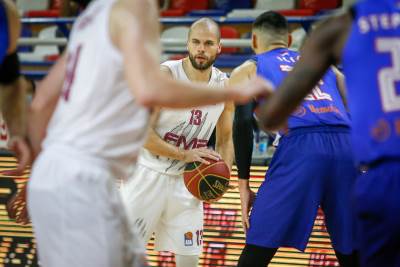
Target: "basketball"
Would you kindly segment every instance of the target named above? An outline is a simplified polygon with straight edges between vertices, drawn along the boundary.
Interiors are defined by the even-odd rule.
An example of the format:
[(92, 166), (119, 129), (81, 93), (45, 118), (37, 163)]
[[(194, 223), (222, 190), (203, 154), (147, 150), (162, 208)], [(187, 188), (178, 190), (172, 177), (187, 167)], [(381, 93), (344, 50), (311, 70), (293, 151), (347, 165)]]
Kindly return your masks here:
[(203, 163), (197, 162), (188, 163), (185, 168), (184, 175), (184, 183), (189, 192), (191, 192), (197, 199), (208, 202), (220, 199), (227, 190), (229, 185), (230, 173), (229, 169), (227, 165), (223, 160), (215, 161), (208, 159), (210, 163), (209, 166)]

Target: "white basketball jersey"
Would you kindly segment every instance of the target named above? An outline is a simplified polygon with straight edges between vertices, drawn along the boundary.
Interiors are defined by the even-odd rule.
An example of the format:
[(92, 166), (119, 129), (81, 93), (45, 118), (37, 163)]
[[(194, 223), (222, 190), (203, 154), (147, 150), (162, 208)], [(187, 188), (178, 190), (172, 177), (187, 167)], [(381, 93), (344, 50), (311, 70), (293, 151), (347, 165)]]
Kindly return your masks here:
[[(197, 148), (206, 147), (209, 139), (213, 131), (224, 108), (224, 103), (219, 104), (187, 109), (161, 109), (159, 118), (155, 128), (156, 133), (165, 141), (171, 144), (186, 150)], [(181, 161), (155, 155), (143, 148), (141, 151), (138, 161), (141, 164), (157, 171), (175, 175), (182, 174), (186, 163)], [(183, 81), (190, 82), (182, 66), (182, 60), (164, 62), (162, 65), (167, 66), (171, 71), (174, 78)], [(213, 67), (211, 77), (208, 85), (223, 88), (224, 83), (227, 78), (226, 74)]]
[(64, 83), (62, 94), (47, 130), (47, 136), (44, 143), (44, 149), (55, 146), (64, 146), (90, 156), (103, 158), (119, 171), (125, 174), (132, 165), (138, 154), (140, 148), (143, 144), (149, 120), (149, 113), (148, 109), (138, 105), (123, 76), (123, 60), (122, 56), (112, 43), (109, 31), (109, 22), (110, 12), (115, 0), (99, 0), (92, 3), (76, 21), (73, 27), (67, 49), (68, 55), (67, 72)]

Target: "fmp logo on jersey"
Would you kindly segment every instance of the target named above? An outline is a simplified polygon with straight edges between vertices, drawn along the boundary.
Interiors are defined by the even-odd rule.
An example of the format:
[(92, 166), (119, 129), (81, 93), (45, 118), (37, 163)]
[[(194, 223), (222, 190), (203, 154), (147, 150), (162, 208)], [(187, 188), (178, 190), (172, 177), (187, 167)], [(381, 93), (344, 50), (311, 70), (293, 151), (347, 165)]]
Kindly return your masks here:
[(184, 235), (184, 245), (187, 246), (193, 246), (193, 233), (191, 232), (186, 232)]

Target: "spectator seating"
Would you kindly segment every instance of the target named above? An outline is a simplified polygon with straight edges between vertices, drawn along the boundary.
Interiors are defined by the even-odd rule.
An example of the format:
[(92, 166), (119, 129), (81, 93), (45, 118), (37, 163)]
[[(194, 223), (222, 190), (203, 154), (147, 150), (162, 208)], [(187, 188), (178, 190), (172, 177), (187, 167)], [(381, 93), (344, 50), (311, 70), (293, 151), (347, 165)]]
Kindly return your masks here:
[(302, 9), (312, 9), (316, 11), (324, 10), (329, 9), (333, 9), (338, 8), (341, 4), (341, 0), (300, 0), (299, 4), (299, 8)]
[(298, 28), (291, 32), (291, 44), (290, 49), (298, 51), (301, 47), (306, 37), (306, 33), (304, 29), (302, 27), (298, 27)]
[(230, 18), (255, 18), (267, 10), (255, 9), (235, 9), (233, 10), (227, 14), (227, 17)]
[(255, 9), (262, 10), (276, 10), (274, 11), (281, 10), (288, 10), (295, 9), (296, 4), (295, 1), (296, 0), (278, 0), (280, 1), (272, 0), (258, 0), (255, 6)]
[[(24, 12), (24, 15), (27, 17), (59, 17), (60, 15), (61, 1), (59, 0), (52, 0), (49, 5), (48, 3), (48, 8), (44, 9), (39, 9), (41, 10), (35, 9), (29, 9)], [(33, 2), (32, 0), (29, 1)], [(25, 0), (27, 1), (29, 0)]]
[(221, 17), (226, 15), (226, 11), (225, 10), (217, 9), (210, 9), (206, 10), (193, 10), (187, 14), (187, 16), (194, 17)]
[[(228, 12), (234, 9), (247, 9), (252, 8), (252, 1), (250, 0), (214, 0), (214, 4), (216, 9), (220, 9), (224, 10)], [(278, 0), (280, 1), (282, 0)]]
[(208, 9), (208, 0), (194, 0), (196, 1), (190, 0), (171, 0), (170, 6), (167, 10), (161, 11), (161, 16), (181, 16), (185, 15), (189, 12), (195, 10), (204, 10)]
[[(52, 45), (36, 45), (33, 50), (33, 52), (23, 52), (19, 53), (20, 60), (29, 62), (30, 61), (43, 61), (49, 58), (53, 58), (54, 56), (59, 54), (59, 51), (58, 46)], [(41, 30), (38, 36), (39, 39), (52, 39), (56, 38), (57, 28), (57, 26), (51, 26)]]
[(47, 10), (49, 7), (49, 0), (17, 0), (16, 3), (16, 5), (19, 11), (23, 14), (27, 11), (36, 10)]
[[(221, 38), (228, 39), (235, 39), (240, 38), (240, 34), (236, 28), (231, 26), (221, 26), (220, 28), (221, 34)], [(221, 51), (221, 53), (236, 53), (239, 49), (235, 47), (224, 48), (224, 46)]]
[[(181, 39), (186, 40), (188, 36), (189, 31), (189, 27), (187, 26), (174, 26), (176, 27), (172, 27), (165, 30), (161, 33), (161, 39)], [(169, 52), (181, 52), (186, 51), (186, 44), (182, 46), (165, 47), (164, 50), (165, 50)]]

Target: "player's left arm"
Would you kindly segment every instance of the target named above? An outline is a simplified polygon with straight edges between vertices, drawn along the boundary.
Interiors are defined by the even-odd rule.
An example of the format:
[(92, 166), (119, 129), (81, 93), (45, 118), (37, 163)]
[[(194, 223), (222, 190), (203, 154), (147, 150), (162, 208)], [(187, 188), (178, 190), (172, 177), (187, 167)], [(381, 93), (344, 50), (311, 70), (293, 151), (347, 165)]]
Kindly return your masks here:
[(234, 104), (231, 102), (226, 102), (224, 109), (219, 118), (216, 127), (216, 150), (221, 156), (228, 166), (231, 171), (232, 168), (234, 151), (233, 147), (232, 132), (233, 122)]
[(0, 84), (0, 101), (1, 111), (11, 137), (17, 136), (24, 137), (26, 133), (26, 108), (27, 104), (26, 95), (26, 89), (27, 85), (22, 78), (18, 78), (10, 84), (5, 85)]
[(28, 126), (28, 137), (32, 147), (34, 156), (36, 156), (40, 151), (42, 142), (45, 137), (48, 124), (56, 107), (59, 98), (61, 94), (63, 84), (66, 71), (66, 56), (64, 53), (50, 70), (48, 74), (41, 82), (38, 87), (29, 109)]
[(342, 50), (350, 28), (352, 20), (350, 12), (343, 15), (329, 19), (316, 29), (306, 41), (302, 50), (302, 56), (294, 68), (288, 75), (272, 97), (271, 97), (260, 107), (260, 126), (266, 130), (272, 130), (279, 129), (284, 123), (286, 119), (296, 108), (303, 100), (306, 95), (312, 90), (330, 66), (338, 63), (340, 59)]
[[(249, 214), (256, 194), (251, 190), (249, 181), (253, 144), (253, 130), (252, 121), (253, 103), (248, 103), (244, 105), (240, 105), (236, 107), (235, 118), (233, 125), (234, 148), (236, 159), (236, 163), (238, 170), (238, 184), (240, 196), (243, 229), (246, 232), (249, 227)], [(257, 69), (256, 62), (249, 60), (244, 63), (233, 70), (229, 80), (229, 84), (239, 84), (249, 80), (252, 76), (256, 75)]]
[[(253, 103), (249, 103), (242, 105), (237, 105), (235, 109), (233, 125), (233, 139), (235, 158), (236, 164), (238, 171), (239, 183), (242, 182), (248, 184), (253, 146)], [(235, 68), (232, 72), (228, 83), (233, 85), (242, 83), (250, 79), (255, 75), (257, 70), (256, 64), (253, 60), (248, 60), (241, 65)]]

